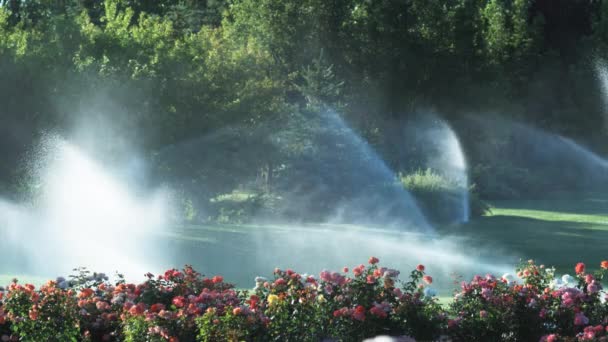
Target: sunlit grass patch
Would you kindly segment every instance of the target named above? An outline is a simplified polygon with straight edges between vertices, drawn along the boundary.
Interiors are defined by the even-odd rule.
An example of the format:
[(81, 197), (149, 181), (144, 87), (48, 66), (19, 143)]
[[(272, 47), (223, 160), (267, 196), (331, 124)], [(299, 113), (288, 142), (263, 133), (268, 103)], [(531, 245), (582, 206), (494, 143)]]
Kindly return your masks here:
[(562, 197), (552, 200), (514, 200), (493, 202), (491, 212), (487, 215), (460, 227), (459, 234), (469, 236), (477, 241), (482, 245), (490, 241), (496, 242), (508, 250), (524, 259), (535, 259), (542, 263), (556, 266), (560, 271), (573, 273), (569, 266), (579, 261), (590, 262), (597, 260), (602, 260), (608, 257), (605, 247), (608, 242), (608, 202), (602, 197), (596, 196), (585, 198), (577, 197), (566, 198)]

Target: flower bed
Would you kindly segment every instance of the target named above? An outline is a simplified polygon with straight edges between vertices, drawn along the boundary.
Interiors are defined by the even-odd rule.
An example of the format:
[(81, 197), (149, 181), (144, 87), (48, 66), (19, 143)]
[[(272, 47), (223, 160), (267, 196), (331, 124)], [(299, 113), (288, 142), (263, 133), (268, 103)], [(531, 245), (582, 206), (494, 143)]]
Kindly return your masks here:
[(398, 280), (399, 271), (378, 266), (378, 258), (371, 257), (368, 264), (336, 272), (323, 271), (316, 277), (297, 273), (291, 270), (274, 270), (274, 279), (256, 278), (256, 287), (250, 291), (238, 291), (220, 276), (205, 278), (188, 265), (182, 270), (171, 269), (159, 276), (147, 275), (148, 280), (140, 284), (129, 284), (121, 280), (111, 284), (103, 274), (89, 274), (85, 269), (69, 280), (61, 278), (47, 283), (38, 289), (29, 284), (21, 285), (16, 281), (0, 292), (0, 340), (5, 341), (236, 341), (358, 341), (379, 335), (406, 336), (420, 340), (489, 341), (608, 341), (608, 305), (604, 302), (601, 282), (608, 267), (608, 261), (601, 262), (601, 271), (589, 274), (582, 263), (575, 266), (576, 277), (555, 278), (554, 270), (530, 261), (518, 267), (519, 282), (507, 275), (500, 278), (490, 275), (476, 276), (469, 282), (463, 282), (449, 307), (440, 306), (430, 285), (433, 281), (421, 264), (411, 272), (407, 281)]

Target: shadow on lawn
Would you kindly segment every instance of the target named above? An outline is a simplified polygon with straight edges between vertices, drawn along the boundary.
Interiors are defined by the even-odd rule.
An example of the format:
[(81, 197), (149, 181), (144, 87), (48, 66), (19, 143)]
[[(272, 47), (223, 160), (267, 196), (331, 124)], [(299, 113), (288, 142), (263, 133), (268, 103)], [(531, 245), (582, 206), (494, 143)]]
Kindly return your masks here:
[(606, 215), (608, 212), (608, 199), (604, 196), (595, 196), (580, 198), (571, 196), (567, 199), (537, 200), (523, 200), (501, 201), (493, 203), (500, 209), (509, 209), (516, 210), (520, 209), (527, 210), (540, 210), (550, 212), (554, 212), (558, 214), (587, 215)]
[[(599, 267), (599, 261), (608, 260), (608, 217), (603, 217), (608, 211), (608, 202), (602, 199), (568, 200), (556, 200), (548, 201), (522, 201), (501, 203), (495, 215), (478, 218), (464, 225), (438, 227), (439, 237), (449, 240), (453, 237), (463, 240), (461, 253), (484, 262), (496, 262), (516, 266), (517, 259), (533, 259), (548, 266), (555, 266), (560, 273), (574, 273), (572, 268), (578, 262), (585, 262), (590, 270)], [(251, 285), (254, 275), (270, 275), (271, 269), (287, 262), (285, 248), (281, 242), (292, 236), (300, 236), (303, 244), (289, 255), (289, 265), (301, 271), (317, 272), (327, 266), (319, 256), (319, 250), (314, 248), (315, 241), (320, 243), (321, 230), (291, 227), (253, 226), (200, 226), (184, 227), (164, 242), (169, 250), (175, 251), (172, 265), (193, 264), (207, 275), (220, 274), (242, 286)], [(536, 215), (525, 211), (542, 210), (541, 217), (527, 217), (522, 215)], [(516, 211), (502, 216), (500, 211), (508, 208)], [(522, 209), (521, 216), (516, 212)]]
[(590, 268), (596, 268), (600, 261), (608, 258), (608, 252), (605, 247), (608, 242), (608, 219), (605, 224), (580, 222), (545, 220), (525, 217), (496, 215), (480, 218), (465, 226), (459, 227), (458, 232), (467, 236), (483, 245), (489, 241), (499, 245), (516, 255), (520, 255), (522, 259), (534, 259), (548, 266), (552, 265), (565, 272), (569, 272), (575, 263), (582, 261), (588, 264)]

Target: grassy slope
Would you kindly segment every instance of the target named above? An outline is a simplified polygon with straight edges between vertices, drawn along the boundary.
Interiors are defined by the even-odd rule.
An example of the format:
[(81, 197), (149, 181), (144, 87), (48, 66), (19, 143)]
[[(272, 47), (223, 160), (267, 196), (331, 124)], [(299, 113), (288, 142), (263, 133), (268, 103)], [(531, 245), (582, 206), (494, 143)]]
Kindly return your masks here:
[(524, 259), (532, 258), (542, 263), (555, 266), (563, 272), (572, 272), (572, 268), (575, 263), (581, 261), (586, 263), (592, 268), (596, 268), (601, 260), (608, 259), (608, 199), (596, 198), (581, 199), (506, 201), (493, 203), (492, 212), (488, 216), (477, 219), (461, 228), (461, 232), (473, 237), (482, 243), (486, 241), (496, 241)]
[[(576, 262), (583, 261), (591, 268), (597, 267), (600, 261), (608, 258), (608, 199), (596, 198), (580, 199), (532, 200), (495, 202), (491, 213), (459, 227), (440, 227), (439, 232), (467, 237), (477, 241), (481, 247), (489, 244), (498, 245), (523, 259), (534, 259), (541, 263), (556, 266), (560, 272), (572, 273), (572, 267)], [(218, 265), (206, 271), (221, 273), (231, 280), (238, 279), (242, 269), (227, 269), (219, 265), (227, 255), (234, 261), (244, 266), (252, 262), (251, 257), (256, 246), (250, 243), (253, 236), (268, 230), (277, 238), (298, 229), (304, 229), (314, 235), (314, 229), (331, 229), (331, 227), (315, 226), (301, 227), (238, 225), (185, 226), (167, 235), (166, 246), (168, 250), (190, 249), (176, 261), (183, 263), (202, 263), (206, 265)], [(44, 279), (21, 275), (20, 282), (42, 283)], [(13, 275), (0, 275), (0, 284), (8, 284)], [(267, 264), (268, 260), (257, 260), (261, 264)], [(321, 270), (325, 265), (317, 265)]]
[[(488, 215), (474, 220), (467, 224), (457, 227), (438, 227), (439, 233), (461, 236), (477, 241), (478, 246), (498, 246), (509, 254), (518, 256), (525, 260), (534, 259), (541, 263), (558, 267), (559, 272), (573, 273), (572, 266), (581, 260), (591, 268), (595, 268), (601, 260), (608, 259), (608, 199), (588, 197), (583, 199), (527, 200), (494, 202), (492, 212)], [(209, 256), (217, 256), (213, 262), (219, 261), (227, 254), (233, 259), (239, 259), (243, 265), (250, 263), (255, 247), (250, 242), (252, 237), (264, 232), (270, 232), (279, 239), (285, 234), (289, 235), (293, 230), (304, 229), (314, 235), (314, 229), (325, 229), (318, 226), (301, 227), (241, 225), (210, 225), (185, 227), (175, 232), (171, 237), (174, 243), (183, 248), (183, 243), (196, 245), (194, 252), (206, 251), (199, 259), (210, 260)], [(223, 269), (219, 267), (213, 271), (223, 271), (231, 280), (243, 270)], [(267, 260), (257, 260), (262, 264), (271, 262)], [(317, 265), (321, 269), (327, 265)], [(195, 262), (183, 259), (183, 262)], [(190, 258), (195, 257), (188, 253)]]

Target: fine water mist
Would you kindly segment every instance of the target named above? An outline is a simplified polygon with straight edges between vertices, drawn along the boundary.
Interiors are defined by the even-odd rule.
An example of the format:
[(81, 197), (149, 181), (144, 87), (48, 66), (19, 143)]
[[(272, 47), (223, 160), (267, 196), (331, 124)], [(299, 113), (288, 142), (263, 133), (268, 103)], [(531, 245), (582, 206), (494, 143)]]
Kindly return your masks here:
[[(163, 230), (167, 226), (170, 209), (167, 192), (161, 189), (149, 191), (136, 190), (132, 183), (128, 182), (125, 172), (102, 165), (76, 145), (57, 136), (47, 136), (37, 151), (32, 154), (38, 158), (30, 161), (31, 181), (35, 193), (29, 201), (18, 203), (0, 200), (0, 219), (2, 223), (3, 245), (1, 255), (18, 262), (6, 264), (18, 268), (18, 272), (45, 276), (68, 275), (74, 267), (85, 267), (92, 271), (112, 273), (117, 271), (131, 278), (141, 278), (146, 270), (157, 268), (165, 253), (150, 241), (149, 237)], [(17, 272), (16, 268), (2, 271)]]
[(451, 189), (445, 189), (441, 195), (444, 199), (442, 205), (448, 207), (449, 215), (448, 222), (464, 223), (468, 222), (470, 218), (469, 179), (466, 159), (458, 137), (449, 124), (437, 116), (429, 113), (425, 115), (418, 115), (406, 125), (402, 134), (403, 144), (412, 150), (406, 152), (406, 158), (417, 160), (418, 167), (435, 172), (446, 179), (446, 183), (451, 184)]
[[(148, 158), (130, 151), (125, 140), (112, 150), (122, 157), (113, 159), (106, 149), (95, 150), (101, 141), (86, 134), (85, 145), (78, 140), (49, 135), (29, 157), (30, 181), (34, 193), (28, 201), (0, 201), (1, 232), (5, 248), (0, 252), (11, 267), (1, 270), (6, 273), (16, 272), (49, 277), (69, 274), (72, 268), (82, 266), (98, 272), (121, 272), (131, 279), (141, 278), (145, 272), (160, 272), (167, 268), (190, 264), (206, 274), (221, 274), (239, 286), (248, 287), (256, 275), (268, 275), (274, 267), (292, 267), (302, 272), (316, 273), (323, 269), (338, 269), (363, 263), (372, 255), (380, 257), (385, 265), (406, 271), (423, 262), (431, 273), (448, 281), (435, 284), (443, 290), (451, 288), (450, 275), (457, 274), (467, 277), (475, 273), (505, 273), (515, 261), (495, 244), (473, 249), (479, 242), (467, 240), (446, 232), (439, 235), (420, 209), (416, 200), (398, 181), (397, 175), (363, 136), (358, 134), (335, 112), (327, 111), (310, 120), (311, 126), (300, 126), (299, 122), (289, 122), (285, 127), (231, 127), (164, 148)], [(438, 119), (412, 125), (414, 139), (425, 157), (426, 166), (457, 182), (463, 191), (456, 202), (455, 221), (468, 221), (467, 174), (466, 161), (457, 137), (446, 123)], [(254, 209), (245, 218), (240, 211), (223, 208), (225, 198), (250, 201)], [(289, 166), (267, 157), (281, 152)], [(235, 218), (244, 222), (223, 221), (225, 216), (213, 216), (215, 212)]]
[(416, 231), (426, 233), (433, 233), (433, 229), (419, 207), (414, 197), (400, 184), (394, 184), (398, 176), (365, 139), (360, 136), (334, 111), (328, 111), (323, 113), (321, 117), (326, 135), (320, 143), (332, 143), (336, 146), (344, 146), (339, 152), (342, 156), (334, 156), (339, 163), (328, 163), (332, 169), (324, 169), (325, 173), (338, 171), (342, 167), (348, 167), (350, 172), (342, 173), (348, 175), (345, 180), (351, 189), (359, 188), (360, 192), (353, 193), (351, 197), (336, 203), (335, 216), (327, 220), (332, 223), (383, 225), (387, 228), (394, 227), (402, 231)]
[(456, 286), (452, 282), (459, 276), (467, 278), (473, 275), (491, 273), (499, 276), (512, 270), (518, 259), (508, 251), (501, 248), (499, 242), (480, 242), (450, 234), (433, 238), (424, 234), (401, 232), (390, 229), (372, 228), (360, 225), (310, 224), (276, 224), (272, 225), (248, 225), (204, 228), (203, 235), (198, 227), (183, 227), (179, 234), (179, 241), (172, 241), (171, 246), (181, 248), (181, 253), (175, 259), (181, 264), (192, 260), (203, 260), (194, 265), (206, 274), (221, 274), (243, 287), (251, 287), (255, 276), (271, 276), (273, 267), (290, 268), (302, 273), (315, 274), (324, 269), (339, 271), (346, 266), (350, 268), (366, 262), (370, 256), (379, 257), (383, 266), (401, 269), (403, 279), (407, 279), (408, 273), (419, 264), (425, 264), (428, 273), (440, 280), (432, 285), (446, 295)]
[[(256, 194), (266, 201), (265, 205), (248, 213), (247, 221), (259, 223), (302, 223), (362, 224), (405, 231), (432, 233), (433, 229), (419, 207), (414, 197), (398, 183), (396, 174), (366, 140), (359, 136), (335, 111), (326, 111), (308, 119), (308, 124), (302, 125), (299, 117), (289, 119), (283, 127), (272, 127), (273, 123), (256, 127), (233, 127), (221, 130), (162, 149), (155, 155), (163, 166), (157, 177), (184, 192), (197, 211), (199, 220), (205, 220), (213, 207), (218, 205), (219, 199), (238, 195), (249, 196)], [(287, 164), (267, 156), (282, 155)]]
[[(397, 182), (397, 175), (364, 137), (358, 134), (335, 112), (329, 111), (307, 120), (317, 126), (298, 125), (297, 118), (281, 129), (264, 129), (254, 130), (235, 127), (175, 145), (161, 151), (157, 156), (169, 165), (189, 165), (185, 168), (173, 167), (170, 176), (178, 180), (195, 178), (197, 174), (204, 175), (205, 182), (190, 182), (186, 187), (199, 189), (192, 203), (198, 203), (198, 212), (208, 214), (211, 206), (217, 203), (214, 185), (232, 186), (234, 190), (225, 198), (260, 188), (271, 193), (273, 207), (255, 212), (249, 223), (185, 222), (169, 232), (171, 249), (177, 251), (173, 259), (178, 264), (191, 263), (207, 274), (221, 274), (244, 287), (251, 286), (253, 278), (258, 275), (269, 276), (274, 267), (290, 268), (314, 274), (323, 269), (337, 270), (363, 263), (372, 255), (379, 257), (384, 265), (399, 268), (406, 272), (422, 262), (430, 272), (447, 280), (437, 285), (444, 290), (452, 288), (452, 275), (470, 276), (476, 273), (501, 274), (510, 271), (516, 260), (496, 244), (486, 243), (480, 249), (479, 242), (467, 240), (450, 233), (438, 234), (418, 207), (416, 199)], [(412, 125), (417, 146), (422, 147), (426, 164), (457, 183), (459, 191), (453, 204), (453, 220), (460, 223), (469, 220), (466, 161), (457, 137), (446, 123), (438, 119), (431, 122), (418, 122)], [(256, 168), (241, 168), (244, 162), (252, 163), (265, 157), (265, 152), (291, 148), (286, 156), (291, 166), (275, 165), (274, 180), (269, 186), (267, 179), (256, 176)], [(409, 146), (404, 137), (409, 131), (404, 129), (398, 139), (404, 148)], [(266, 177), (268, 172), (263, 163), (259, 163)]]
[(608, 114), (608, 66), (605, 62), (598, 60), (595, 64), (595, 69), (598, 79), (602, 96), (601, 96), (603, 100), (604, 104), (604, 112)]
[[(532, 198), (542, 198), (548, 196), (554, 196), (560, 193), (577, 194), (591, 193), (604, 191), (608, 186), (607, 161), (601, 157), (570, 138), (521, 123), (497, 118), (489, 119), (484, 119), (477, 117), (471, 121), (488, 133), (486, 138), (479, 141), (477, 154), (492, 161), (491, 165), (503, 168), (509, 172), (503, 172), (499, 169), (495, 169), (494, 174), (497, 183), (507, 187), (513, 187), (513, 191), (519, 193), (514, 195)], [(509, 142), (503, 145), (497, 145), (492, 142), (501, 139)]]

